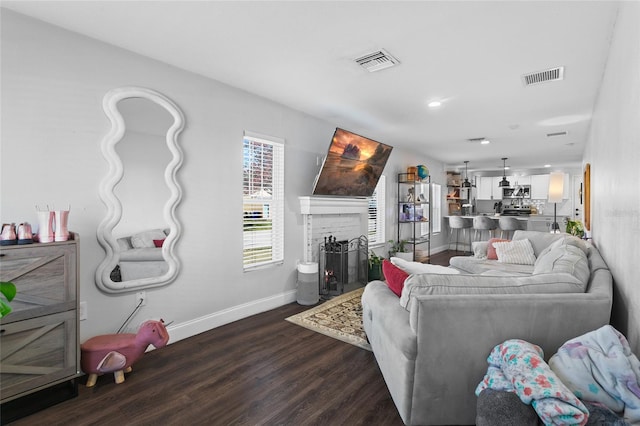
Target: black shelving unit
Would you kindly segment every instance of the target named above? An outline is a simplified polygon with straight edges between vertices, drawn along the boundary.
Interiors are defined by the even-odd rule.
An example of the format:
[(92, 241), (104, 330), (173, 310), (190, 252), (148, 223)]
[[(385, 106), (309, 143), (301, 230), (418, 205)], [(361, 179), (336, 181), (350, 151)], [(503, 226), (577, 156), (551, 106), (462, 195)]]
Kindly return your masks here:
[[(414, 261), (430, 263), (432, 224), (431, 220), (432, 214), (432, 192), (430, 175), (421, 180), (413, 173), (399, 173), (397, 181), (397, 216), (398, 220), (397, 229), (397, 241), (406, 240), (411, 248)], [(422, 224), (426, 224), (426, 233), (422, 232)]]

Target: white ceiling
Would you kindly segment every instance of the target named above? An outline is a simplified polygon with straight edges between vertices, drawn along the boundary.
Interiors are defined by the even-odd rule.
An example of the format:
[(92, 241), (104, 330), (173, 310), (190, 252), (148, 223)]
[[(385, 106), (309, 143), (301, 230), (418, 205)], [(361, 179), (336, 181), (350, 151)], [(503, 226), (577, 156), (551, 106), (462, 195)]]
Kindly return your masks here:
[[(513, 170), (543, 167), (579, 167), (606, 60), (617, 9), (615, 1), (369, 1), (227, 1), (56, 1), (32, 2), (2, 1), (2, 6), (260, 95), (373, 139), (433, 157), (457, 168), (469, 159), (469, 170), (501, 170), (504, 156)], [(381, 48), (398, 58), (401, 65), (372, 74), (358, 67), (352, 59)], [(525, 87), (520, 79), (523, 74), (564, 65), (565, 80)], [(468, 138), (487, 137), (492, 143), (488, 145), (471, 144)], [(439, 109), (429, 109), (426, 104), (433, 99), (443, 101)], [(569, 131), (567, 136), (546, 137), (547, 133)]]

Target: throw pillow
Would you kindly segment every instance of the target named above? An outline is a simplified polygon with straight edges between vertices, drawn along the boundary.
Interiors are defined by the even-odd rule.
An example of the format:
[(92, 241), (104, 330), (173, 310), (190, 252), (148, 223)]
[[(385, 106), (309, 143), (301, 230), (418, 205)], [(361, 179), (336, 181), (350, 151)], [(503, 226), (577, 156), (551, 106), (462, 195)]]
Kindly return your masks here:
[(493, 244), (496, 250), (498, 262), (505, 263), (515, 264), (534, 265), (536, 260), (533, 248), (529, 240), (524, 238), (523, 240), (515, 240), (508, 242), (494, 242)]
[(438, 265), (426, 264), (419, 262), (409, 261), (401, 258), (395, 257), (390, 258), (391, 263), (404, 271), (408, 274), (437, 273), (435, 274), (458, 274), (461, 272), (456, 269)]
[(537, 261), (533, 273), (534, 275), (548, 273), (568, 273), (579, 279), (585, 286), (588, 282), (590, 277), (589, 263), (586, 256), (579, 247), (571, 245), (560, 245), (542, 257), (541, 261)]
[(507, 242), (511, 240), (495, 238), (491, 238), (488, 242), (487, 253), (487, 259), (492, 260), (498, 260), (498, 258), (495, 247), (493, 244), (497, 242)]
[(156, 248), (158, 248), (162, 247), (165, 240), (166, 239), (159, 239), (161, 240), (154, 239), (153, 241)]
[(131, 243), (134, 248), (154, 248), (155, 246), (153, 240), (157, 239), (158, 240), (166, 238), (165, 233), (160, 229), (155, 229), (138, 233), (131, 236)]
[(404, 286), (404, 282), (409, 275), (409, 274), (385, 259), (382, 265), (383, 274), (385, 278), (387, 285), (393, 293), (400, 297), (402, 290)]
[(480, 259), (487, 259), (489, 242), (484, 241), (480, 241), (478, 242), (472, 242), (472, 250), (474, 254), (474, 257)]

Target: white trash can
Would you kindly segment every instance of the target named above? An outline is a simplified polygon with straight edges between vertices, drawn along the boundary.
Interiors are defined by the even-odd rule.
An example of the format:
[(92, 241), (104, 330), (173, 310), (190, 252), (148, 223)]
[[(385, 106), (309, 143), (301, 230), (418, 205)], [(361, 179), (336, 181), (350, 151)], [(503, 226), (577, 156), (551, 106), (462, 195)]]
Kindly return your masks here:
[(297, 288), (297, 303), (303, 305), (313, 305), (318, 303), (319, 299), (318, 267), (318, 263), (314, 262), (304, 262), (298, 264), (297, 271), (298, 269)]

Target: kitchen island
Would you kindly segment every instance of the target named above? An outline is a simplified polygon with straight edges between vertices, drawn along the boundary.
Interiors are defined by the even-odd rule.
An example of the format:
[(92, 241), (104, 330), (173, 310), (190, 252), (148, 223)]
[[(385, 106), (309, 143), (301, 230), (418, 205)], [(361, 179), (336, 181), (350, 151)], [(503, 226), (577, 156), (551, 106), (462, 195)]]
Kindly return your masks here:
[[(546, 232), (550, 232), (554, 219), (554, 215), (543, 215), (531, 214), (533, 215), (509, 216), (505, 217), (514, 217), (519, 220), (528, 222), (525, 230)], [(475, 215), (462, 215), (461, 217), (472, 219), (477, 216), (485, 216), (498, 222), (501, 215), (480, 214)], [(565, 224), (567, 217), (558, 215), (556, 218), (558, 224), (562, 233), (565, 228)], [(499, 236), (500, 228), (499, 227), (494, 231), (494, 235)], [(445, 216), (448, 228), (448, 218), (451, 216)], [(460, 215), (451, 215), (453, 216), (460, 217)]]

